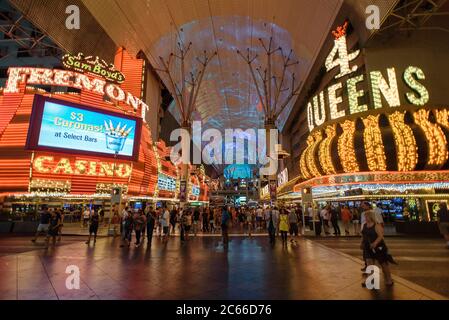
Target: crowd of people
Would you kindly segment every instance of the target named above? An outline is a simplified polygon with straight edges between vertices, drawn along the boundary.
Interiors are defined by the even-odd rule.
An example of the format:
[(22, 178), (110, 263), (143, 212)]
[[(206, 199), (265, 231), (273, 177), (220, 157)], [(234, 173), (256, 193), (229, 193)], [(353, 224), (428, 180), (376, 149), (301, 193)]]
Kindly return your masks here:
[[(133, 210), (129, 207), (125, 207), (120, 214), (115, 210), (111, 221), (111, 229), (114, 236), (121, 234), (123, 240), (122, 247), (131, 246), (133, 233), (136, 239), (135, 246), (139, 247), (147, 234), (147, 246), (151, 246), (153, 234), (167, 242), (170, 235), (180, 235), (181, 241), (183, 243), (200, 232), (205, 233), (222, 233), (224, 244), (228, 244), (228, 232), (231, 227), (251, 238), (255, 232), (269, 231), (270, 237), (270, 242), (274, 243), (275, 236), (281, 236), (283, 245), (287, 244), (287, 234), (291, 235), (291, 243), (298, 236), (303, 226), (301, 221), (302, 213), (301, 208), (279, 209), (275, 207), (264, 209), (260, 208), (244, 208), (226, 207), (186, 208), (181, 210), (176, 207), (169, 209), (167, 206), (156, 208), (149, 204), (143, 209)], [(93, 230), (96, 234), (98, 227)]]
[[(117, 209), (113, 209), (113, 215), (108, 224), (110, 234), (121, 237), (121, 247), (131, 247), (133, 234), (135, 238), (134, 247), (140, 247), (147, 239), (147, 248), (151, 247), (154, 236), (161, 238), (163, 242), (169, 241), (171, 235), (179, 235), (183, 244), (199, 232), (208, 233), (221, 233), (224, 247), (228, 245), (230, 228), (242, 232), (250, 238), (255, 232), (268, 233), (269, 243), (273, 246), (279, 236), (283, 246), (288, 246), (288, 234), (292, 244), (296, 244), (296, 238), (303, 233), (307, 224), (312, 231), (314, 223), (319, 222), (319, 235), (323, 225), (324, 235), (330, 235), (331, 226), (335, 236), (341, 235), (339, 221), (341, 220), (345, 234), (349, 236), (352, 222), (353, 228), (353, 234), (361, 236), (360, 248), (365, 262), (362, 272), (377, 262), (382, 267), (387, 287), (393, 284), (389, 264), (395, 262), (390, 254), (384, 239), (384, 221), (381, 210), (377, 207), (373, 207), (369, 202), (363, 202), (359, 208), (335, 207), (328, 205), (318, 208), (314, 208), (310, 205), (304, 215), (300, 206), (286, 208), (273, 206), (264, 208), (260, 206), (256, 208), (243, 207), (239, 208), (225, 206), (213, 208), (188, 208), (180, 209), (174, 206), (170, 209), (166, 206), (155, 208), (149, 203), (144, 209), (133, 210), (127, 206), (119, 213)], [(61, 239), (64, 217), (64, 211), (43, 206), (37, 231), (32, 241), (35, 242), (41, 233), (45, 234), (45, 246), (48, 247), (51, 239), (54, 246)], [(101, 210), (91, 210), (87, 206), (83, 213), (83, 223), (89, 227), (89, 235), (86, 244), (90, 245), (92, 238), (95, 245), (99, 226), (104, 217)], [(449, 214), (446, 204), (442, 202), (439, 213), (439, 226), (449, 249)]]

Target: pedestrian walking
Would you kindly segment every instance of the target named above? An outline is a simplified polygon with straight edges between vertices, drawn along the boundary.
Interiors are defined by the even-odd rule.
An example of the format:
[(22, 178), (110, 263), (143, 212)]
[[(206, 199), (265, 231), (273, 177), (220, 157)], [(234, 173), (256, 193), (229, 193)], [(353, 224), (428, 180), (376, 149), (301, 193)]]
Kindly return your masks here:
[(40, 221), (38, 225), (37, 230), (34, 237), (31, 241), (36, 243), (36, 241), (39, 236), (39, 235), (43, 234), (47, 235), (51, 216), (51, 214), (49, 211), (47, 206), (42, 206), (41, 216), (40, 217)]
[(48, 246), (50, 238), (52, 239), (52, 245), (55, 246), (56, 244), (56, 239), (58, 235), (60, 222), (60, 216), (56, 211), (52, 210), (51, 212), (48, 229), (47, 233), (46, 244), (46, 248), (48, 248)]
[(147, 226), (146, 230), (147, 234), (147, 242), (148, 248), (151, 247), (152, 241), (156, 218), (155, 213), (152, 206), (147, 206), (146, 220)]
[(146, 222), (145, 216), (142, 210), (140, 208), (137, 213), (134, 214), (133, 219), (133, 226), (136, 237), (136, 241), (135, 246), (137, 248), (141, 245), (141, 241), (142, 231)]
[(126, 243), (127, 247), (130, 247), (132, 238), (133, 224), (133, 217), (131, 213), (132, 212), (127, 212), (123, 224), (123, 239), (122, 237), (123, 243), (119, 246), (123, 248)]
[(339, 215), (337, 210), (335, 207), (331, 207), (329, 211), (330, 213), (330, 217), (332, 226), (334, 230), (334, 235), (339, 236), (341, 235), (341, 231), (339, 225)]
[(228, 230), (230, 226), (231, 222), (231, 215), (227, 207), (224, 206), (222, 209), (221, 226), (223, 242), (224, 246), (227, 246), (228, 244), (229, 239)]
[(447, 204), (445, 202), (441, 202), (443, 203), (440, 203), (440, 208), (437, 213), (438, 220), (438, 224), (441, 235), (442, 234), (446, 241), (446, 246), (449, 250), (449, 213), (447, 208)]
[(287, 237), (289, 230), (289, 218), (286, 209), (282, 208), (280, 211), (279, 218), (279, 226), (278, 228), (281, 235), (282, 242), (283, 246), (287, 246)]
[(198, 230), (200, 222), (200, 212), (198, 208), (195, 208), (193, 215), (193, 232), (195, 237), (196, 237)]
[[(371, 210), (368, 210), (363, 213), (365, 213), (365, 222), (362, 229), (362, 241), (360, 246), (363, 251), (363, 257), (366, 262), (367, 266), (374, 265), (376, 260), (381, 265), (385, 280), (386, 285), (389, 286), (393, 285), (389, 264), (390, 263), (397, 264), (389, 253), (384, 238), (383, 228), (380, 223), (377, 222), (375, 213)], [(362, 283), (362, 287), (367, 284)]]
[(348, 236), (350, 233), (349, 228), (350, 230), (350, 224), (352, 217), (351, 211), (349, 210), (348, 206), (344, 205), (341, 211), (341, 217), (343, 225), (345, 231), (345, 235)]
[(296, 240), (293, 238), (298, 236), (298, 222), (299, 224), (298, 216), (296, 213), (295, 209), (291, 210), (289, 214), (288, 213), (289, 230), (291, 238), (291, 242), (293, 242)]
[(161, 218), (161, 223), (163, 234), (163, 241), (167, 241), (168, 239), (170, 224), (170, 213), (167, 207), (164, 207), (164, 209)]
[(169, 235), (171, 234), (175, 235), (177, 220), (178, 215), (178, 211), (176, 207), (172, 207), (174, 208), (170, 211), (170, 224), (171, 228), (169, 231)]
[(275, 237), (276, 229), (275, 224), (273, 220), (273, 215), (270, 209), (268, 216), (268, 218), (266, 218), (267, 223), (267, 227), (270, 243), (272, 245), (276, 244), (275, 243)]
[(89, 207), (87, 206), (86, 206), (83, 212), (83, 227), (87, 227), (91, 216), (91, 211)]
[(94, 211), (89, 220), (89, 234), (88, 239), (85, 243), (89, 245), (91, 240), (91, 236), (94, 235), (94, 239), (93, 242), (95, 245), (100, 221), (100, 217), (98, 213), (98, 211)]

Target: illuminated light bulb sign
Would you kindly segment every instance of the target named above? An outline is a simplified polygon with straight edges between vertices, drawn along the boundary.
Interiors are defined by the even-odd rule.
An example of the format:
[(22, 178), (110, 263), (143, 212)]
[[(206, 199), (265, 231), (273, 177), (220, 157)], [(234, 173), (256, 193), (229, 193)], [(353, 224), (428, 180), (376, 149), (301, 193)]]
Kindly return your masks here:
[(307, 167), (306, 156), (307, 152), (306, 152), (308, 147), (309, 148), (313, 142), (313, 137), (311, 136), (309, 136), (307, 140), (307, 146), (302, 153), (300, 157), (300, 171), (303, 177), (306, 179), (312, 178), (312, 176), (310, 173), (310, 172)]
[(428, 166), (440, 167), (445, 164), (448, 159), (448, 150), (447, 141), (445, 136), (441, 128), (436, 124), (432, 123), (428, 120), (429, 114), (429, 110), (421, 109), (413, 113), (416, 124), (421, 128), (425, 135), (428, 145), (429, 153), (427, 163)]
[(17, 67), (12, 67), (8, 69), (9, 76), (3, 93), (20, 93), (19, 84), (31, 85), (46, 85), (70, 87), (94, 93), (102, 96), (106, 96), (112, 101), (116, 103), (123, 103), (131, 107), (137, 112), (140, 108), (142, 118), (145, 123), (145, 112), (149, 110), (149, 106), (129, 92), (125, 92), (119, 85), (112, 83), (108, 83), (102, 79), (94, 78), (82, 73), (65, 70), (39, 68)]
[[(333, 48), (327, 57), (325, 63), (326, 69), (329, 73), (329, 71), (336, 67), (340, 67), (340, 73), (335, 76), (336, 80), (337, 79), (356, 71), (359, 66), (355, 65), (350, 69), (349, 63), (356, 58), (357, 58), (360, 53), (360, 50), (357, 50), (351, 53), (348, 53), (346, 37), (346, 31), (350, 22), (345, 21), (344, 25), (338, 27), (336, 31), (332, 31), (335, 38)], [(338, 55), (338, 58), (335, 57)]]
[(400, 112), (398, 111), (388, 116), (389, 122), (393, 132), (396, 150), (398, 171), (410, 171), (414, 170), (418, 161), (418, 157), (416, 141), (414, 137), (412, 129), (404, 123), (405, 112)]
[(125, 76), (118, 69), (117, 71), (113, 64), (108, 64), (105, 60), (101, 59), (97, 56), (96, 57), (90, 56), (86, 56), (82, 53), (78, 53), (76, 56), (71, 54), (65, 54), (62, 58), (62, 63), (65, 68), (83, 73), (89, 73), (94, 75), (103, 77), (105, 80), (119, 84), (124, 82)]
[(406, 92), (406, 96), (408, 101), (414, 105), (421, 106), (425, 105), (429, 100), (429, 94), (427, 89), (420, 83), (416, 80), (424, 80), (425, 76), (424, 72), (420, 68), (413, 66), (409, 66), (405, 71), (403, 77), (404, 80), (407, 85), (418, 94), (418, 98), (415, 93)]
[(52, 175), (82, 175), (89, 176), (108, 177), (129, 178), (132, 172), (132, 168), (129, 164), (123, 163), (118, 163), (118, 164), (107, 162), (101, 162), (82, 160), (71, 161), (67, 158), (61, 158), (58, 160), (51, 156), (37, 156), (33, 162), (33, 169), (40, 173)]
[(367, 161), (369, 170), (374, 171), (386, 171), (386, 157), (384, 152), (384, 148), (382, 138), (381, 131), (378, 124), (379, 120), (379, 115), (370, 115), (362, 120), (365, 126), (365, 129), (363, 133), (366, 156)]
[(338, 153), (344, 172), (355, 172), (359, 171), (359, 168), (357, 160), (355, 156), (354, 141), (355, 125), (354, 121), (347, 120), (341, 124), (343, 132), (340, 136), (338, 140)]
[(434, 113), (436, 120), (437, 123), (442, 126), (448, 130), (449, 130), (449, 113), (447, 109), (442, 109), (438, 110), (434, 110)]
[(320, 164), (324, 172), (328, 175), (337, 173), (332, 162), (331, 144), (336, 136), (336, 125), (334, 124), (329, 126), (325, 128), (326, 138), (319, 144), (319, 158)]
[[(359, 69), (354, 60), (360, 55), (360, 50), (348, 51), (346, 32), (349, 24), (347, 21), (332, 32), (334, 36), (334, 46), (325, 60), (325, 67), (327, 72), (339, 67), (339, 71), (334, 78), (337, 80), (346, 77), (343, 81), (335, 83), (314, 95), (307, 104), (307, 118), (309, 131), (324, 124), (328, 121), (345, 117), (375, 109), (389, 107), (393, 108), (401, 105), (401, 97), (397, 80), (399, 71), (392, 67), (382, 70), (373, 70), (366, 75), (362, 74), (351, 75)], [(404, 101), (416, 106), (424, 106), (429, 100), (429, 92), (420, 81), (427, 79), (423, 70), (415, 66), (409, 66), (402, 72), (402, 82), (412, 91), (402, 92)], [(360, 103), (361, 99), (370, 95), (362, 88), (367, 87), (372, 94), (372, 104)], [(345, 101), (348, 106), (347, 109), (341, 106)], [(368, 80), (368, 85), (364, 84)], [(346, 91), (347, 95), (342, 93)]]
[(312, 133), (313, 143), (308, 147), (306, 155), (306, 159), (307, 167), (313, 177), (322, 175), (321, 174), (315, 162), (316, 157), (315, 156), (316, 151), (318, 147), (318, 146), (322, 140), (322, 134), (320, 131), (316, 131)]

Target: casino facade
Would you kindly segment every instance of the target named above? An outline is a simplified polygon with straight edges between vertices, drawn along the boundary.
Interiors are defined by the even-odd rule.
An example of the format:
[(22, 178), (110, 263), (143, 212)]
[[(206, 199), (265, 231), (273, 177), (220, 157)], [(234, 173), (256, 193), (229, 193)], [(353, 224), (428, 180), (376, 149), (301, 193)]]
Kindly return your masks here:
[[(140, 205), (144, 202), (175, 204), (179, 202), (179, 168), (170, 161), (170, 148), (162, 141), (154, 141), (146, 117), (149, 107), (142, 100), (144, 60), (131, 57), (124, 49), (118, 49), (115, 56), (114, 67), (115, 76), (119, 73), (125, 80), (120, 82), (104, 78), (104, 73), (96, 74), (78, 69), (60, 69), (17, 67), (9, 67), (7, 83), (0, 93), (0, 200), (3, 210), (15, 215), (34, 212), (38, 204), (62, 205), (66, 206), (88, 204), (110, 207), (112, 188), (119, 188), (124, 203)], [(199, 168), (193, 173), (188, 193), (189, 201), (199, 203), (207, 203), (208, 198), (207, 175)], [(60, 92), (48, 92), (42, 86), (60, 87)]]
[(362, 32), (342, 13), (326, 41), (321, 54), (306, 85), (309, 91), (298, 99), (297, 106), (283, 135), (285, 147), (293, 156), (283, 163), (293, 178), (285, 185), (278, 188), (278, 192), (286, 202), (302, 202), (306, 205), (313, 203), (319, 206), (327, 204), (358, 206), (365, 200), (381, 207), (389, 220), (435, 221), (439, 203), (449, 200), (449, 143), (449, 117), (448, 90), (445, 78), (449, 72), (447, 36), (444, 32), (420, 30), (407, 33), (395, 32), (393, 28), (369, 38), (361, 36)]

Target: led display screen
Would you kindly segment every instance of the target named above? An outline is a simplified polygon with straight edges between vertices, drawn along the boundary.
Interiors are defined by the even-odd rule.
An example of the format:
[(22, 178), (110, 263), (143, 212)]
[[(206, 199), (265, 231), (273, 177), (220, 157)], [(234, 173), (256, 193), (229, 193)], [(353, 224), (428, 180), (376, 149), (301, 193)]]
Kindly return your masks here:
[(137, 160), (141, 127), (142, 123), (140, 118), (120, 114), (71, 103), (64, 101), (36, 95), (28, 135), (27, 148), (33, 150), (42, 150), (68, 152), (76, 154), (93, 154), (131, 160)]
[(168, 176), (164, 174), (159, 174), (158, 177), (158, 186), (159, 190), (174, 191), (176, 191), (176, 179)]

